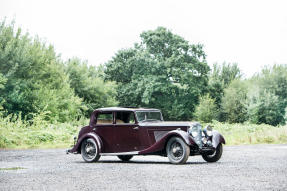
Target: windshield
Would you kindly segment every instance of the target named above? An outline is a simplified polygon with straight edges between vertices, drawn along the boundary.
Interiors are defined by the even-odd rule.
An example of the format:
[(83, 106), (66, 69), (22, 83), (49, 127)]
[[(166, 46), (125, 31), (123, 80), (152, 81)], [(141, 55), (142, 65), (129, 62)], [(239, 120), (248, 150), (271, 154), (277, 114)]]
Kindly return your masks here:
[(136, 115), (139, 122), (148, 121), (158, 121), (156, 120), (162, 121), (162, 119), (161, 112), (155, 111), (139, 111), (135, 113), (137, 114)]

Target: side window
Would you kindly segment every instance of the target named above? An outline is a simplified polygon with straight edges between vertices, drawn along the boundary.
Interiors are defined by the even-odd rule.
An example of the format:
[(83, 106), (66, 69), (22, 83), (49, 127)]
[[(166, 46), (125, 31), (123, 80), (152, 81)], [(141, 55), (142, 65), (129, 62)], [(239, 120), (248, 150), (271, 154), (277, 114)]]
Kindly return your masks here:
[(116, 112), (116, 124), (135, 124), (135, 120), (134, 113), (132, 112)]
[(97, 124), (112, 124), (113, 122), (113, 116), (112, 112), (107, 112), (109, 113), (99, 113), (97, 117)]

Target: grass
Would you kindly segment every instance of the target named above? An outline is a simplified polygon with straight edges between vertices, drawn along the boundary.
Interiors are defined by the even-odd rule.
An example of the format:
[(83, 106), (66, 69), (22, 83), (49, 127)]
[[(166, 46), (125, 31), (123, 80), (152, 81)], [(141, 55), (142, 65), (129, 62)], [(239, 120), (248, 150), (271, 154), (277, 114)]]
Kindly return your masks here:
[[(83, 118), (78, 121), (72, 121), (69, 123), (50, 123), (44, 120), (43, 120), (45, 116), (39, 115), (34, 117), (33, 121), (27, 121), (15, 116), (11, 115), (7, 117), (0, 117), (0, 148), (16, 149), (39, 148), (69, 148), (73, 143), (73, 136), (77, 136), (80, 127), (88, 124), (88, 119)], [(227, 145), (252, 144), (287, 144), (287, 125), (276, 127), (264, 124), (260, 125), (248, 124), (227, 124), (214, 121), (212, 124), (214, 129), (220, 132), (225, 138)]]
[(24, 169), (26, 168), (18, 167), (11, 167), (9, 168), (0, 168), (0, 170), (19, 170)]
[(43, 121), (43, 116), (37, 116), (31, 121), (26, 121), (20, 118), (17, 118), (13, 116), (9, 116), (4, 118), (0, 116), (0, 148), (18, 149), (37, 148), (61, 148), (70, 147), (73, 142), (73, 136), (76, 136), (81, 126), (88, 124), (88, 119), (81, 119), (78, 121), (73, 121), (69, 123), (50, 123), (44, 120)]
[(227, 145), (231, 145), (252, 144), (286, 144), (287, 142), (287, 125), (283, 126), (272, 126), (264, 124), (258, 125), (245, 123), (247, 124), (228, 124), (216, 122), (214, 121), (212, 124), (214, 129), (220, 132), (224, 137), (226, 141)]

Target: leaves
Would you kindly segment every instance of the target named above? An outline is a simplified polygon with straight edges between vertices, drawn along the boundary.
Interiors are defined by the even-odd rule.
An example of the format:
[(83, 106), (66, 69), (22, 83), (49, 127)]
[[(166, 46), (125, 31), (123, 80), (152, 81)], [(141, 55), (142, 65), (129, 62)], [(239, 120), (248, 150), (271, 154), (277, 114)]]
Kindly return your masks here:
[(198, 102), (199, 95), (206, 91), (209, 67), (205, 61), (205, 56), (201, 45), (191, 45), (181, 37), (172, 33), (163, 27), (160, 27), (155, 30), (146, 31), (141, 34), (141, 43), (136, 45), (132, 48), (118, 51), (114, 57), (110, 61), (106, 63), (105, 68), (106, 79), (116, 81), (118, 85), (118, 94), (117, 98), (122, 106), (130, 106), (153, 107), (161, 109), (165, 118), (173, 120), (186, 120), (191, 119), (195, 106)]

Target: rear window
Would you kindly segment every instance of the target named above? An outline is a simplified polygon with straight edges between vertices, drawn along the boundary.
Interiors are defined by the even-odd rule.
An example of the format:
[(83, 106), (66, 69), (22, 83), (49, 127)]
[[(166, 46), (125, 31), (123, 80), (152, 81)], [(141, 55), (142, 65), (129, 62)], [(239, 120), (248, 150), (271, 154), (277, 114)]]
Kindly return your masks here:
[(109, 112), (105, 113), (99, 113), (97, 117), (97, 124), (112, 124), (113, 122), (113, 116), (112, 112)]

